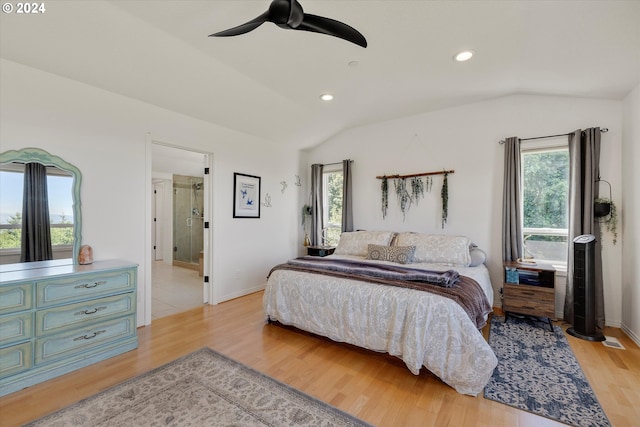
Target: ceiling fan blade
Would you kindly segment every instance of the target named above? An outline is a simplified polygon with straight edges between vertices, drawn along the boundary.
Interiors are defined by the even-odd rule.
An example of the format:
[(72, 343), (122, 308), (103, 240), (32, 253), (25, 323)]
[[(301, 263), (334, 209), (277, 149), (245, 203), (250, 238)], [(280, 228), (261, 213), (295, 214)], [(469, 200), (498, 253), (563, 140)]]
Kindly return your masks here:
[(344, 39), (363, 47), (367, 48), (367, 42), (364, 36), (358, 31), (352, 27), (339, 21), (324, 17), (304, 13), (304, 20), (294, 29), (320, 33), (333, 36)]
[(209, 37), (223, 37), (234, 36), (244, 34), (249, 32), (253, 30), (261, 25), (268, 20), (269, 16), (269, 12), (268, 11), (250, 21), (233, 28), (222, 31), (209, 35)]

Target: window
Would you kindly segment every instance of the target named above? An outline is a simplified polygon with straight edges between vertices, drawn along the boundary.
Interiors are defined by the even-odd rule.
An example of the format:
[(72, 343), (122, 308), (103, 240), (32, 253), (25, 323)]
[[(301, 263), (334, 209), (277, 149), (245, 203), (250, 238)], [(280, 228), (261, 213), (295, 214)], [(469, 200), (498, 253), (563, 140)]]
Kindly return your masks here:
[[(0, 175), (0, 251), (19, 251), (21, 245), (22, 223), (22, 207), (24, 172), (24, 165), (14, 164), (6, 164), (1, 166)], [(72, 193), (73, 177), (68, 173), (56, 168), (47, 167), (47, 184), (48, 190), (52, 245), (54, 249), (73, 245), (73, 237), (74, 226)]]
[(341, 166), (339, 170), (323, 170), (323, 200), (324, 212), (323, 210), (324, 244), (334, 246), (338, 243), (342, 229), (342, 212), (343, 190), (343, 172)]
[(528, 144), (521, 150), (522, 168), (523, 235), (524, 247), (524, 257), (551, 263), (561, 270), (566, 269), (568, 245), (568, 200), (569, 178), (569, 156), (567, 142), (564, 138), (545, 142), (544, 144)]

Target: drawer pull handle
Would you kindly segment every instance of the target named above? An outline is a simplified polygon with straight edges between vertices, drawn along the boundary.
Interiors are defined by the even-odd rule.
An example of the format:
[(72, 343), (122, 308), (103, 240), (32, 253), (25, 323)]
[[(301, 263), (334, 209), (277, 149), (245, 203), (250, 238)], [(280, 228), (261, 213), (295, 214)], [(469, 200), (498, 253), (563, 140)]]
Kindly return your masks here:
[(521, 292), (522, 295), (531, 296), (535, 296), (535, 293), (533, 292)]
[(91, 335), (85, 335), (74, 338), (74, 341), (84, 340), (88, 340), (94, 338), (98, 335), (106, 332), (106, 330), (100, 330), (102, 331), (97, 331), (95, 332)]
[(79, 289), (83, 288), (87, 289), (94, 288), (100, 285), (106, 284), (108, 282), (104, 281), (99, 281), (97, 282), (84, 284), (75, 286), (76, 289)]
[(88, 315), (97, 313), (99, 311), (103, 310), (107, 308), (106, 306), (101, 306), (103, 307), (96, 307), (92, 310), (84, 310), (74, 313), (74, 315)]

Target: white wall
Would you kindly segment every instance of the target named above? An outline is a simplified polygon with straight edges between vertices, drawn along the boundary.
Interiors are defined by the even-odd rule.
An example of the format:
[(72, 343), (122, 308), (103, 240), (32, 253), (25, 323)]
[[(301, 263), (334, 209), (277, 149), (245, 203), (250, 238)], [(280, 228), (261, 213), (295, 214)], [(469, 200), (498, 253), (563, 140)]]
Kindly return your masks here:
[(623, 217), (622, 233), (624, 237), (622, 244), (622, 329), (640, 345), (640, 230), (638, 223), (640, 216), (640, 163), (640, 84), (624, 99), (623, 104), (622, 172), (622, 188), (623, 196), (621, 209)]
[[(602, 135), (601, 176), (612, 184), (614, 201), (619, 205), (621, 197), (621, 103), (617, 101), (538, 96), (516, 95), (360, 127), (343, 132), (308, 152), (305, 167), (313, 163), (332, 162), (347, 158), (353, 159), (354, 225), (356, 229), (409, 230), (423, 232), (466, 235), (487, 252), (489, 268), (496, 297), (494, 304), (498, 306), (502, 276), (501, 253), (501, 220), (503, 149), (497, 142), (509, 136), (530, 137), (566, 133), (577, 129), (597, 126), (609, 128), (609, 132)], [(390, 189), (388, 217), (383, 221), (381, 212), (379, 175), (419, 173), (453, 168), (456, 172), (449, 176), (449, 218), (444, 230), (440, 225), (442, 176), (436, 176), (433, 191), (417, 205), (411, 207), (404, 221)], [(612, 245), (610, 236), (605, 236), (603, 257), (606, 293), (605, 298), (606, 321), (608, 325), (621, 326), (621, 244)], [(561, 316), (565, 290), (564, 277), (560, 277), (556, 287), (557, 297), (556, 312)]]
[[(273, 265), (293, 256), (298, 245), (298, 212), (300, 188), (290, 185), (283, 195), (279, 182), (285, 180), (291, 185), (298, 170), (299, 154), (262, 140), (51, 74), (1, 59), (0, 66), (0, 147), (2, 151), (27, 147), (39, 147), (70, 162), (79, 168), (83, 175), (82, 187), (83, 243), (93, 246), (95, 259), (122, 258), (139, 264), (139, 325), (145, 321), (144, 299), (150, 297), (143, 285), (151, 273), (149, 261), (146, 257), (148, 220), (146, 207), (150, 197), (146, 175), (151, 176), (145, 139), (148, 132), (157, 140), (168, 141), (186, 148), (214, 153), (213, 183), (211, 190), (213, 201), (213, 247), (212, 260), (215, 292), (220, 301), (232, 298), (260, 289), (266, 281), (266, 276)], [(262, 177), (262, 199), (267, 191), (272, 197), (272, 208), (261, 208), (261, 219), (232, 219), (233, 172), (241, 172)]]

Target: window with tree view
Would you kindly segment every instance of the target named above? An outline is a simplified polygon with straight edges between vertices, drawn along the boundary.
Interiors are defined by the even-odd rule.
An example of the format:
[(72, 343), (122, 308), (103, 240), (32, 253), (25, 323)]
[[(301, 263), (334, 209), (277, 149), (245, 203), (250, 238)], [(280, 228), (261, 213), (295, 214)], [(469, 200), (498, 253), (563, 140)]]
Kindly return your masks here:
[(566, 267), (568, 231), (568, 200), (569, 178), (569, 160), (568, 149), (565, 142), (562, 147), (528, 149), (522, 151), (522, 189), (524, 257), (551, 263), (561, 268)]
[(324, 211), (323, 226), (325, 230), (325, 245), (336, 246), (339, 240), (342, 228), (343, 174), (341, 169), (337, 171), (324, 171), (323, 176), (323, 201)]
[[(22, 225), (22, 206), (24, 173), (20, 165), (12, 164), (2, 166), (0, 173), (0, 250), (4, 251), (19, 250), (21, 245)], [(72, 192), (73, 178), (70, 174), (55, 168), (47, 168), (47, 180), (52, 246), (55, 248), (73, 245), (73, 237), (74, 225)]]

